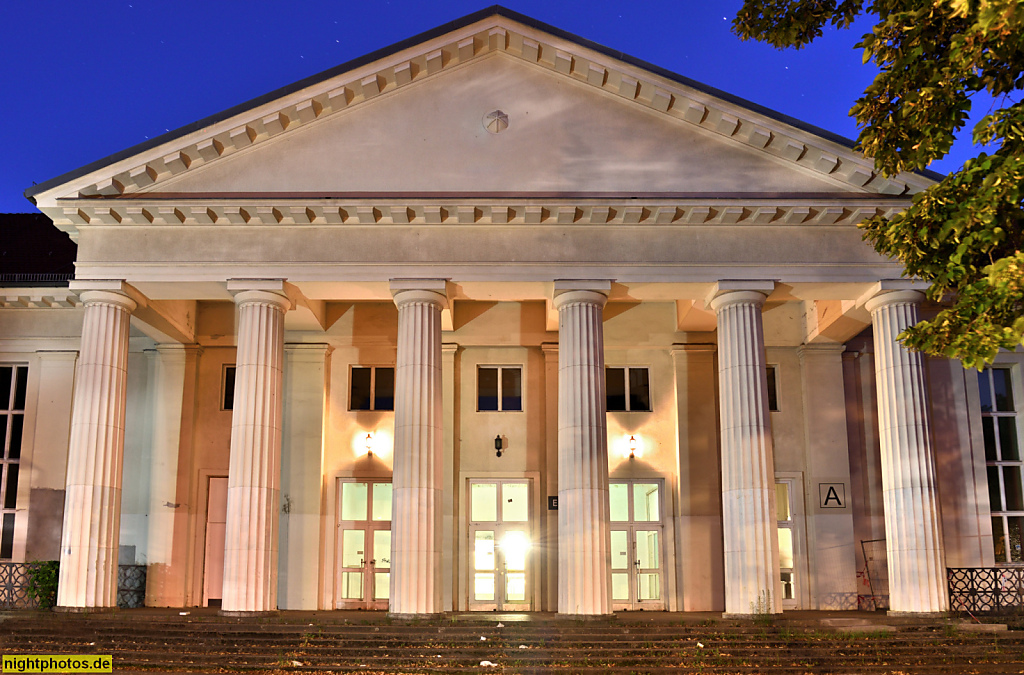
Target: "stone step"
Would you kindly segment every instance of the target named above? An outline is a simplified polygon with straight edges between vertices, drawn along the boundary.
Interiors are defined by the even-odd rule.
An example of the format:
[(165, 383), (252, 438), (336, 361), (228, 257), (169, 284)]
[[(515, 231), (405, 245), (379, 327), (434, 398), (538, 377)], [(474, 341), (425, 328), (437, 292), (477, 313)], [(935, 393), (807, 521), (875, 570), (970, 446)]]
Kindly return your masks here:
[(162, 617), (153, 621), (139, 617), (100, 615), (14, 614), (0, 623), (0, 647), (4, 653), (92, 653), (113, 655), (119, 672), (288, 672), (456, 672), (549, 673), (555, 671), (587, 673), (755, 673), (1000, 673), (1024, 671), (1024, 632), (978, 633), (958, 630), (955, 624), (913, 622), (897, 625), (892, 633), (879, 632), (871, 621), (793, 622), (761, 625), (751, 622), (670, 622), (646, 623), (549, 621), (508, 624), (502, 627), (486, 622), (368, 622), (364, 625), (320, 619), (312, 624), (271, 619), (226, 620), (219, 617)]

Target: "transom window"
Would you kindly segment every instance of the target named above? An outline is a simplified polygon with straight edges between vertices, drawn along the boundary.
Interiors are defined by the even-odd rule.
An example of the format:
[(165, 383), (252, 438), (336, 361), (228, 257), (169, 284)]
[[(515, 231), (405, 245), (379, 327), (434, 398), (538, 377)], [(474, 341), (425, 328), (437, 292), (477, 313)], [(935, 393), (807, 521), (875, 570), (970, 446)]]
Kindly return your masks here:
[(477, 411), (523, 411), (522, 388), (522, 366), (479, 366), (477, 371), (478, 399)]
[(612, 412), (623, 411), (633, 412), (638, 411), (650, 412), (652, 410), (649, 377), (649, 369), (645, 367), (607, 367), (606, 372), (606, 382), (607, 410)]
[(395, 373), (394, 367), (374, 366), (351, 366), (350, 410), (394, 410), (394, 395)]
[(986, 459), (995, 556), (996, 563), (1022, 563), (1022, 533), (1024, 525), (1024, 462), (1021, 458), (1018, 418), (1010, 369), (1003, 368), (987, 368), (978, 374), (983, 433)]
[(10, 560), (13, 556), (15, 519), (16, 514), (21, 452), (27, 389), (28, 370), (27, 366), (6, 366), (0, 366), (0, 453), (0, 504), (2, 516), (2, 530), (0, 530), (0, 559)]

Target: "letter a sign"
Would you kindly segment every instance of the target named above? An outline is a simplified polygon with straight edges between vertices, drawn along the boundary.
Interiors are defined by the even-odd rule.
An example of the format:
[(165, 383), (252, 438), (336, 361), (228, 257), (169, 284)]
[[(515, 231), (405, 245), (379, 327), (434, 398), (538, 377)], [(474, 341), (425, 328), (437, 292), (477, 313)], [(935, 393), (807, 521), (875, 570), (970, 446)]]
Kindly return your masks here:
[(845, 483), (819, 483), (820, 508), (836, 508), (841, 509), (846, 508)]

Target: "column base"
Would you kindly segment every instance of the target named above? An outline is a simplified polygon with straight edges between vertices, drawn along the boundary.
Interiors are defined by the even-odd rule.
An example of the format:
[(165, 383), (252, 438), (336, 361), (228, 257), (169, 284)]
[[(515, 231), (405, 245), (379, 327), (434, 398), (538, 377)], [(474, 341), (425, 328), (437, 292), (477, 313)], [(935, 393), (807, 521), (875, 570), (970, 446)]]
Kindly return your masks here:
[(260, 611), (256, 610), (224, 610), (222, 609), (217, 611), (217, 616), (240, 618), (263, 617), (271, 617), (279, 615), (279, 610), (273, 610)]
[(112, 613), (118, 611), (119, 607), (88, 607), (66, 606), (54, 606), (51, 611), (59, 613), (79, 613), (83, 614), (88, 613)]

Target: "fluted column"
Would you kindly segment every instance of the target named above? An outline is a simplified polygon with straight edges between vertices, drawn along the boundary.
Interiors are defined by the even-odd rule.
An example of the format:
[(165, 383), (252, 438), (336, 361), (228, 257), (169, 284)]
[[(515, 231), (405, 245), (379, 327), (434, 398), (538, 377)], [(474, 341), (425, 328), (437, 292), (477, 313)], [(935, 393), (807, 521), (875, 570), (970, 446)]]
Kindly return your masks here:
[(569, 290), (553, 297), (559, 316), (558, 383), (558, 612), (571, 615), (606, 615), (611, 613), (610, 574), (610, 546), (606, 404), (603, 331), (603, 308), (607, 300), (606, 294), (595, 290)]
[(392, 615), (405, 617), (432, 615), (442, 612), (441, 548), (443, 465), (443, 445), (441, 330), (441, 311), (447, 304), (443, 281), (424, 280), (416, 282), (392, 281), (392, 291), (399, 315), (395, 386), (395, 421), (393, 482), (392, 548), (389, 610)]
[(138, 304), (126, 294), (110, 290), (88, 290), (80, 294), (85, 310), (80, 354), (76, 374), (67, 470), (57, 606), (68, 611), (91, 608), (116, 608), (117, 575), (126, 397), (129, 319)]
[(937, 501), (934, 458), (930, 437), (924, 365), (921, 354), (907, 350), (897, 341), (898, 334), (918, 321), (918, 308), (924, 297), (922, 293), (912, 290), (881, 292), (867, 301), (865, 306), (871, 312), (874, 338), (876, 384), (879, 419), (883, 496), (889, 578), (890, 613), (931, 614), (946, 612), (948, 608), (941, 526)]
[(766, 295), (762, 290), (738, 290), (721, 291), (710, 303), (717, 316), (719, 370), (724, 554), (726, 615), (781, 612), (781, 586), (779, 573), (773, 449), (768, 411), (763, 329), (761, 311)]
[[(235, 296), (238, 317), (235, 391), (233, 408), (229, 465), (222, 606), (222, 613), (230, 615), (248, 615), (276, 611), (278, 555), (279, 500), (284, 344), (284, 314), (292, 305), (283, 292), (261, 288), (257, 290), (240, 290)], [(272, 282), (267, 287), (281, 286)]]

